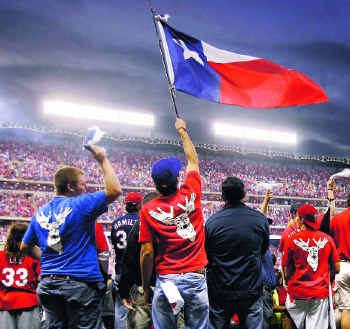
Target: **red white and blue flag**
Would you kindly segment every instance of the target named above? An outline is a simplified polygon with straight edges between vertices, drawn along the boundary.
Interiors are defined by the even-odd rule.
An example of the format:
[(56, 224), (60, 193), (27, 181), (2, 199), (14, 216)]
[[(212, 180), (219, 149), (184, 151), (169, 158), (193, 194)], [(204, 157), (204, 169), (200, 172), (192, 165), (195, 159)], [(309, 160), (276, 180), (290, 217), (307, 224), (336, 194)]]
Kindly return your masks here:
[(318, 103), (329, 101), (326, 94), (320, 86), (302, 73), (286, 68), (267, 60), (231, 52), (216, 48), (204, 42), (176, 30), (168, 25), (165, 20), (158, 16), (157, 23), (164, 51), (167, 68), (171, 84), (178, 90), (202, 98), (219, 103), (251, 108), (266, 108), (285, 107)]

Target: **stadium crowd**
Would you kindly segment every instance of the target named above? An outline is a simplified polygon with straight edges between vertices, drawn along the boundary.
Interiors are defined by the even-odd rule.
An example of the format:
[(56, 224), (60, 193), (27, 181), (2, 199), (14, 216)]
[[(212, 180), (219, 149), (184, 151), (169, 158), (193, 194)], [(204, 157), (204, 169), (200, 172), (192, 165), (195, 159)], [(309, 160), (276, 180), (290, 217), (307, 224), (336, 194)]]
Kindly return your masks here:
[[(158, 299), (164, 292), (166, 297), (173, 308), (169, 314), (176, 314), (177, 322), (172, 322), (172, 315), (163, 318), (158, 315), (170, 311), (163, 305), (153, 306), (152, 313), (153, 323), (156, 328), (183, 328), (187, 323), (189, 328), (229, 328), (234, 322), (231, 318), (236, 313), (236, 321), (240, 323), (241, 328), (292, 328), (293, 320), (297, 327), (309, 329), (313, 328), (306, 319), (310, 314), (301, 307), (295, 304), (300, 298), (303, 303), (310, 298), (320, 299), (326, 305), (323, 298), (324, 292), (320, 295), (296, 294), (296, 302), (283, 299), (283, 291), (286, 285), (284, 280), (296, 280), (300, 284), (298, 277), (291, 277), (287, 270), (281, 271), (277, 270), (282, 265), (289, 266), (295, 260), (294, 256), (281, 258), (282, 249), (272, 245), (268, 249), (268, 233), (280, 233), (287, 225), (287, 229), (292, 225), (289, 221), (291, 217), (291, 202), (294, 206), (296, 200), (301, 204), (309, 203), (307, 210), (301, 207), (300, 213), (295, 212), (299, 221), (297, 225), (293, 222), (295, 233), (300, 233), (301, 227), (310, 229), (308, 222), (317, 211), (311, 204), (318, 207), (318, 213), (323, 213), (330, 202), (329, 189), (329, 177), (340, 168), (305, 164), (299, 165), (292, 163), (284, 162), (283, 165), (264, 160), (260, 161), (249, 159), (229, 159), (225, 156), (213, 158), (208, 156), (198, 161), (196, 166), (193, 157), (195, 153), (194, 147), (189, 144), (186, 128), (182, 122), (176, 127), (184, 143), (185, 157), (178, 156), (183, 164), (187, 162), (191, 168), (186, 170), (178, 168), (176, 172), (176, 182), (190, 189), (194, 189), (196, 195), (202, 195), (194, 207), (193, 193), (188, 195), (191, 199), (186, 198), (186, 203), (180, 207), (185, 210), (187, 218), (192, 218), (190, 223), (177, 223), (176, 234), (182, 235), (193, 242), (193, 235), (205, 233), (198, 233), (199, 227), (205, 224), (208, 243), (205, 247), (208, 254), (209, 264), (207, 268), (209, 293), (210, 313), (210, 327), (209, 318), (200, 320), (205, 311), (201, 315), (197, 313), (199, 319), (194, 320), (188, 313), (194, 303), (193, 298), (186, 295), (186, 291), (179, 288), (180, 296), (173, 292), (173, 287), (165, 287), (170, 281), (170, 277), (163, 281), (158, 277), (161, 286), (156, 285), (154, 292), (154, 300)], [(23, 227), (7, 224), (13, 219), (28, 219), (34, 215), (40, 226), (43, 227), (43, 213), (38, 217), (37, 208), (46, 209), (47, 205), (55, 199), (54, 186), (51, 182), (55, 176), (55, 189), (57, 194), (57, 184), (56, 179), (57, 173), (69, 166), (80, 168), (84, 174), (86, 182), (83, 189), (70, 192), (64, 191), (64, 196), (73, 196), (86, 195), (82, 191), (88, 192), (99, 197), (91, 201), (96, 206), (96, 213), (85, 210), (89, 215), (97, 218), (101, 223), (106, 236), (111, 237), (109, 242), (113, 247), (107, 263), (109, 262), (109, 272), (105, 269), (102, 261), (104, 253), (109, 250), (106, 243), (100, 250), (97, 245), (97, 253), (101, 272), (105, 282), (109, 283), (107, 291), (103, 289), (104, 298), (107, 317), (104, 318), (104, 325), (106, 329), (112, 328), (151, 328), (150, 323), (141, 327), (137, 319), (132, 315), (138, 305), (134, 294), (131, 299), (128, 291), (118, 289), (118, 284), (123, 281), (121, 266), (123, 262), (124, 249), (127, 245), (126, 238), (125, 232), (132, 232), (133, 226), (139, 219), (140, 205), (143, 199), (148, 197), (150, 189), (156, 185), (162, 196), (167, 196), (167, 192), (162, 190), (164, 173), (159, 169), (155, 175), (154, 163), (164, 166), (163, 160), (170, 155), (166, 153), (162, 154), (154, 152), (147, 153), (138, 151), (122, 150), (112, 147), (108, 148), (108, 158), (111, 164), (107, 171), (115, 172), (118, 177), (118, 184), (126, 188), (123, 192), (119, 190), (112, 193), (113, 197), (106, 203), (101, 190), (106, 184), (106, 175), (104, 179), (101, 174), (101, 166), (105, 174), (105, 169), (103, 165), (105, 157), (103, 149), (97, 149), (93, 151), (94, 157), (82, 152), (81, 148), (75, 144), (69, 145), (40, 145), (33, 143), (24, 143), (16, 141), (2, 141), (0, 145), (0, 188), (1, 192), (0, 199), (0, 216), (3, 220), (0, 226), (0, 240), (6, 241), (5, 246), (6, 251), (4, 255), (15, 255), (16, 262), (23, 261), (23, 256), (18, 250), (10, 251), (9, 246), (9, 238), (15, 230), (25, 231)], [(262, 257), (261, 261), (263, 265), (262, 281), (256, 280), (253, 286), (243, 284), (242, 278), (234, 278), (240, 282), (239, 287), (244, 290), (250, 291), (250, 295), (241, 294), (231, 295), (224, 292), (231, 289), (235, 290), (239, 286), (228, 286), (223, 290), (223, 286), (217, 286), (216, 280), (223, 272), (216, 273), (218, 266), (222, 266), (224, 272), (231, 273), (227, 268), (227, 259), (222, 258), (218, 250), (223, 247), (219, 243), (234, 242), (233, 236), (221, 235), (214, 229), (215, 218), (225, 218), (227, 209), (234, 209), (238, 207), (243, 213), (239, 216), (246, 216), (247, 220), (252, 216), (260, 228), (251, 230), (248, 224), (246, 228), (251, 236), (257, 234), (245, 252), (241, 251), (246, 257), (247, 264), (252, 261), (247, 251), (254, 253), (259, 249), (263, 254), (255, 257)], [(144, 225), (140, 230), (140, 242), (142, 242), (142, 248), (139, 252), (141, 256), (141, 267), (142, 281), (138, 282), (137, 288), (150, 288), (147, 284), (152, 285), (156, 284), (145, 274), (150, 265), (145, 255), (151, 255), (149, 250), (151, 241), (156, 241), (150, 237), (153, 233), (159, 240), (159, 234), (166, 232), (161, 228), (159, 233), (154, 227), (151, 231), (152, 220), (156, 219), (162, 221), (168, 220), (163, 211), (159, 208), (160, 202), (157, 208), (160, 214), (153, 212), (153, 215), (140, 215), (147, 223), (147, 230)], [(48, 302), (44, 297), (54, 284), (61, 280), (70, 280), (75, 275), (67, 275), (63, 273), (45, 274), (50, 272), (44, 263), (44, 277), (49, 279), (40, 286), (39, 300), (29, 307), (32, 311), (31, 316), (36, 312), (40, 301), (43, 303), (45, 312), (51, 320), (41, 322), (42, 329), (50, 327), (54, 318), (51, 312)], [(202, 280), (203, 270), (206, 264), (206, 257), (204, 253), (204, 238), (201, 246), (190, 246), (196, 250), (198, 261), (188, 260), (183, 266), (191, 269), (190, 273), (196, 273)], [(42, 251), (38, 254), (36, 249), (29, 249), (31, 244), (41, 237), (41, 229), (33, 227), (33, 220), (30, 229), (30, 233), (26, 233), (24, 240), (25, 244), (23, 249), (31, 256), (40, 255)], [(348, 178), (344, 178), (332, 187), (333, 201), (347, 198), (346, 189), (349, 182)], [(33, 271), (31, 290), (37, 283), (37, 264), (25, 257), (28, 267), (25, 271)], [(53, 227), (48, 229), (53, 231), (52, 241), (47, 240), (48, 245), (60, 254), (62, 250), (62, 244), (53, 241), (58, 238)], [(0, 304), (0, 325), (8, 324), (10, 320), (4, 318), (4, 310), (12, 310), (4, 306), (4, 298)], [(336, 264), (339, 259), (333, 246), (327, 249), (329, 261)], [(252, 268), (246, 272), (245, 266), (240, 266), (235, 271), (242, 273), (252, 281), (255, 274)], [(102, 324), (92, 317), (96, 314), (96, 308), (88, 318), (94, 323), (90, 328), (102, 328)], [(264, 312), (264, 319), (256, 320), (251, 315), (261, 308)], [(113, 291), (115, 308), (111, 311), (111, 298), (106, 297), (108, 292)], [(206, 308), (206, 300), (199, 296), (196, 302)], [(6, 285), (8, 275), (3, 271), (2, 290)], [(188, 277), (188, 289), (192, 289), (194, 285), (193, 278)], [(151, 290), (147, 291), (142, 290), (145, 294), (146, 301), (150, 302)], [(219, 303), (217, 294), (221, 291), (225, 304)], [(100, 272), (94, 267), (93, 272), (98, 283)], [(172, 267), (177, 268), (176, 273), (185, 274), (175, 262)], [(318, 316), (326, 312), (316, 305)], [(269, 304), (271, 311), (265, 320), (267, 312), (265, 303)], [(267, 222), (263, 226), (261, 222), (265, 217), (269, 219), (270, 228)], [(240, 197), (230, 195), (235, 188)], [(195, 294), (200, 296), (207, 291), (202, 289)], [(156, 264), (164, 262), (163, 258), (156, 258)], [(149, 312), (149, 306), (146, 302), (142, 307)], [(87, 280), (86, 273), (77, 282)], [(262, 299), (258, 296), (261, 287), (263, 287)], [(191, 215), (197, 208), (202, 210), (195, 215)], [(79, 254), (76, 259), (83, 260), (85, 256)], [(327, 278), (323, 272), (324, 280), (330, 282), (332, 278)], [(177, 278), (172, 277), (171, 280), (176, 286)], [(11, 266), (10, 258), (2, 262), (9, 262), (6, 266)], [(98, 304), (98, 297), (93, 297), (93, 302)], [(341, 329), (347, 329), (345, 319)], [(175, 275), (174, 272), (164, 272), (163, 274)], [(182, 252), (180, 243), (176, 248), (180, 248), (176, 252)], [(272, 266), (272, 259), (271, 254), (276, 256)], [(116, 316), (115, 321), (110, 318), (111, 314)], [(322, 328), (327, 328), (323, 318)], [(112, 286), (110, 283), (111, 275), (114, 279)], [(325, 239), (325, 234), (316, 237)], [(86, 208), (91, 207), (84, 200)], [(54, 213), (57, 219), (62, 215)], [(289, 305), (289, 312), (286, 312), (286, 305)], [(212, 266), (213, 261), (220, 265)], [(294, 293), (292, 287), (288, 294)], [(309, 247), (303, 248), (309, 253)], [(233, 217), (237, 210), (232, 210)], [(129, 228), (123, 227), (128, 222)], [(17, 281), (17, 288), (22, 285)], [(243, 219), (242, 226), (247, 225)], [(252, 301), (252, 304), (247, 302), (241, 303), (243, 301)], [(105, 206), (102, 212), (101, 203)], [(243, 239), (239, 235), (235, 239)], [(72, 294), (76, 294), (76, 290), (72, 290)], [(139, 291), (143, 301), (143, 293)], [(230, 181), (231, 177), (239, 177), (234, 179)], [(173, 193), (178, 188), (176, 184)], [(132, 258), (132, 263), (135, 263), (135, 258)], [(91, 293), (91, 287), (86, 291)], [(136, 235), (138, 242), (139, 231)], [(67, 301), (66, 296), (61, 300)], [(193, 171), (200, 172), (200, 176)], [(223, 187), (227, 183), (230, 187)], [(193, 231), (192, 223), (195, 227), (195, 231)], [(79, 239), (86, 239), (86, 237), (79, 237)], [(152, 253), (160, 250), (154, 251), (151, 245)], [(59, 311), (55, 305), (55, 312)], [(216, 293), (212, 292), (215, 286)], [(338, 310), (347, 310), (346, 307)], [(97, 225), (96, 227), (96, 240), (97, 238)], [(217, 304), (213, 302), (213, 298), (216, 300)], [(33, 317), (29, 319), (34, 323)], [(117, 253), (120, 248), (122, 253)], [(0, 300), (5, 297), (0, 295)], [(257, 233), (259, 230), (265, 233)], [(229, 315), (229, 323), (226, 316)], [(158, 203), (161, 199), (156, 198)], [(72, 260), (76, 261), (75, 255)], [(148, 314), (149, 320), (152, 315)], [(276, 279), (274, 269), (276, 268)], [(195, 324), (196, 321), (203, 322)], [(152, 200), (148, 201), (153, 205)], [(78, 239), (78, 232), (75, 237)], [(170, 162), (165, 162), (167, 166)], [(132, 218), (129, 222), (127, 218)], [(335, 235), (335, 239), (340, 238)], [(201, 189), (197, 186), (202, 185)], [(242, 200), (245, 204), (243, 209), (243, 205)], [(343, 210), (339, 208), (338, 212)]]
[[(234, 175), (241, 178), (245, 182), (248, 194), (264, 194), (266, 184), (272, 185), (275, 195), (292, 197), (315, 198), (326, 198), (326, 192), (324, 187), (328, 179), (337, 169), (333, 167), (322, 166), (298, 165), (291, 163), (274, 163), (270, 161), (257, 161), (246, 159), (227, 159), (217, 157), (213, 159), (200, 159), (200, 167), (205, 191), (218, 192), (220, 187), (220, 182), (229, 175)], [(78, 144), (70, 146), (54, 145), (56, 146), (31, 143), (7, 142), (0, 142), (0, 151), (2, 155), (0, 159), (0, 178), (33, 180), (40, 181), (51, 181), (54, 173), (61, 166), (74, 164), (80, 167), (88, 177), (88, 183), (95, 184), (102, 184), (97, 165), (86, 155), (82, 156), (81, 149)], [(120, 180), (123, 186), (152, 187), (152, 182), (150, 178), (150, 165), (167, 154), (148, 154), (139, 151), (135, 152), (122, 151), (116, 147), (109, 147), (108, 152), (114, 167), (120, 176)], [(337, 185), (335, 193), (336, 199), (345, 199), (345, 187), (349, 180), (345, 179)], [(184, 174), (182, 171), (179, 176), (183, 179)]]

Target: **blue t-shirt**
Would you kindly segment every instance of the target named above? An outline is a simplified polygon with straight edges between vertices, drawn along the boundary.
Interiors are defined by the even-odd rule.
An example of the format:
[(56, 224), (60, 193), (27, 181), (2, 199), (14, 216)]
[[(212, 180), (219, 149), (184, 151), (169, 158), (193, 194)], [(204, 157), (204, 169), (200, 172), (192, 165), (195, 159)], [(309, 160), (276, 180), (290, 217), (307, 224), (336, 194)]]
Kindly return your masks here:
[(111, 240), (115, 251), (116, 274), (119, 274), (121, 269), (121, 264), (125, 249), (127, 245), (127, 237), (133, 226), (139, 219), (139, 215), (136, 213), (130, 213), (118, 218), (112, 222), (111, 236)]
[(40, 261), (41, 269), (41, 276), (54, 274), (59, 275), (67, 275), (87, 281), (93, 282), (102, 281), (103, 279), (101, 275), (98, 263), (95, 238), (95, 222), (96, 218), (106, 211), (107, 207), (105, 191), (100, 191), (93, 193), (88, 193), (74, 197), (55, 197), (48, 203), (39, 209), (33, 217), (28, 229), (23, 238), (23, 242), (29, 245), (38, 245), (42, 252)]

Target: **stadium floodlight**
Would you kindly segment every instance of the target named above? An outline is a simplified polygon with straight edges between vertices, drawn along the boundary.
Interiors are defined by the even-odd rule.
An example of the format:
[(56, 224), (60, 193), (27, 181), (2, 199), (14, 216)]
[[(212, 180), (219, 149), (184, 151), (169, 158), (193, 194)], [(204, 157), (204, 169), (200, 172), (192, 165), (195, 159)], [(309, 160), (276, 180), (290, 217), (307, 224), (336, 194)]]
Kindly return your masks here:
[(279, 143), (292, 144), (296, 144), (297, 142), (296, 134), (269, 130), (230, 125), (221, 123), (214, 123), (214, 132), (218, 135), (234, 137), (242, 139), (250, 139), (254, 140), (267, 141)]
[(43, 103), (44, 114), (60, 116), (73, 118), (83, 120), (88, 119), (86, 120), (102, 121), (115, 122), (134, 125), (143, 126), (154, 126), (154, 116), (149, 114), (133, 112), (121, 111), (105, 108), (88, 105), (71, 103), (62, 101), (54, 100), (45, 100)]

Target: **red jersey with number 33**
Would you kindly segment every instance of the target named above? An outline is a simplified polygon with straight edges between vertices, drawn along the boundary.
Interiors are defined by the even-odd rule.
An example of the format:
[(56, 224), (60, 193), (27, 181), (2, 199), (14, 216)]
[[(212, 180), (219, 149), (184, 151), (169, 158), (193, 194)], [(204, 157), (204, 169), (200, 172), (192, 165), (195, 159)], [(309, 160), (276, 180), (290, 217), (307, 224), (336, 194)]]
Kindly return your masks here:
[(39, 261), (27, 256), (25, 256), (20, 259), (12, 259), (6, 255), (5, 251), (0, 251), (0, 310), (11, 310), (27, 308), (39, 305), (38, 299), (36, 294), (36, 290), (40, 273), (40, 266)]

